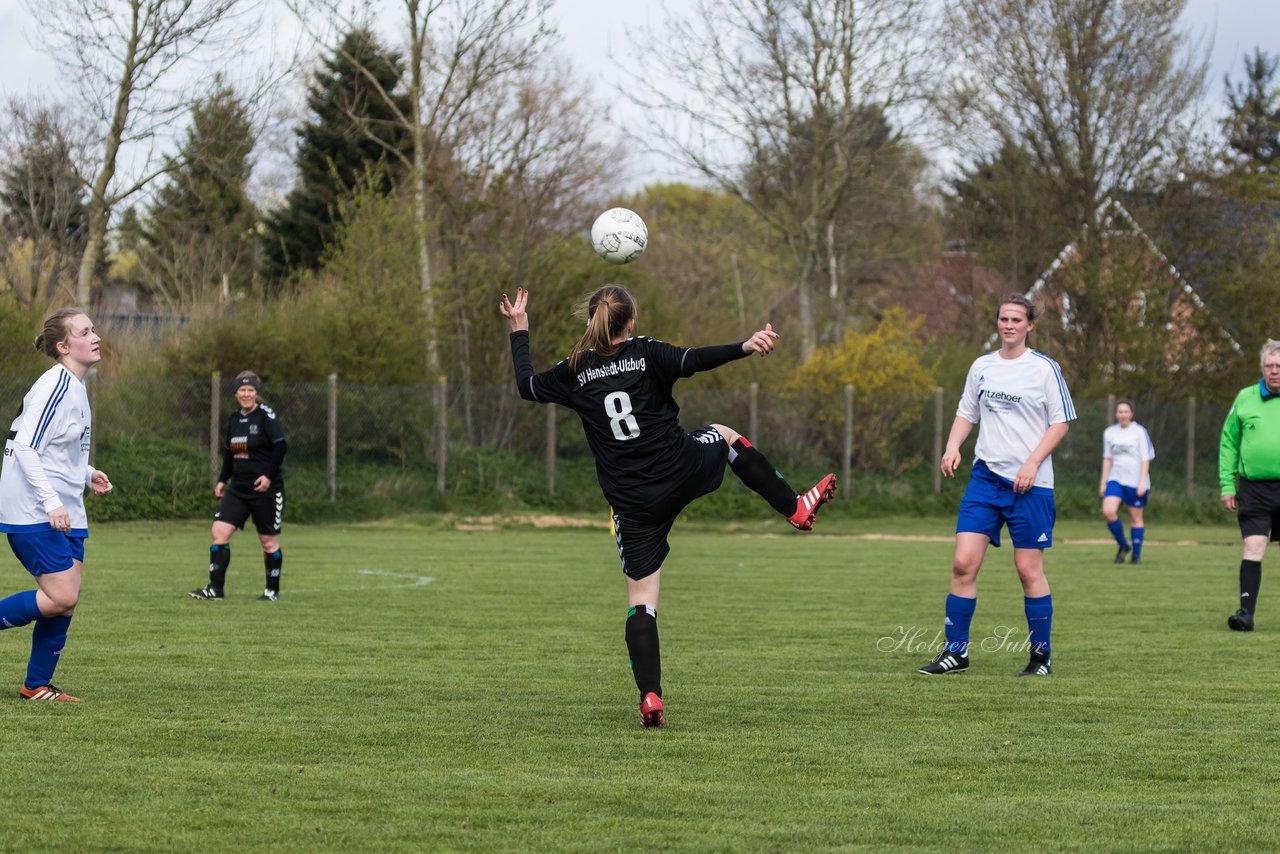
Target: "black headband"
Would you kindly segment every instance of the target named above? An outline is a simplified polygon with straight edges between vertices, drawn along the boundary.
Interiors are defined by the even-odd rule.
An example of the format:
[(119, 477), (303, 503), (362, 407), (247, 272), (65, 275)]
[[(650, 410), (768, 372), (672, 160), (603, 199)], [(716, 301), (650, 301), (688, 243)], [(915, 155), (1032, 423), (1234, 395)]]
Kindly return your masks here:
[(260, 378), (251, 375), (236, 379), (236, 389), (246, 386), (252, 387), (256, 392), (260, 392), (262, 383)]

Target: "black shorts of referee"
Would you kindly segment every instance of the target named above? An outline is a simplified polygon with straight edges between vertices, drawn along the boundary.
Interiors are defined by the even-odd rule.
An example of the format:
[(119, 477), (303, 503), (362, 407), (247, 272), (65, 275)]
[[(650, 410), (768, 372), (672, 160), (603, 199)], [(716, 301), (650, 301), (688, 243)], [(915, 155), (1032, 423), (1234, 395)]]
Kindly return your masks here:
[(1237, 480), (1237, 492), (1236, 496), (1237, 518), (1242, 537), (1259, 536), (1269, 536), (1270, 541), (1280, 541), (1280, 480), (1250, 480), (1239, 476)]

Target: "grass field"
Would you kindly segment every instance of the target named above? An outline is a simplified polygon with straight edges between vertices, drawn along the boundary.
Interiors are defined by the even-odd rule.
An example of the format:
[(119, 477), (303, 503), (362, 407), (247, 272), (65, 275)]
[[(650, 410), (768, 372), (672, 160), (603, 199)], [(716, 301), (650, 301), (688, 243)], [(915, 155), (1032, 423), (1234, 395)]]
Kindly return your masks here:
[[(98, 525), (89, 544), (86, 587), (56, 682), (86, 700), (80, 704), (22, 704), (15, 694), (25, 666), (30, 629), (0, 632), (0, 671), (10, 686), (0, 704), (0, 758), (11, 771), (0, 793), (0, 850), (60, 845), (71, 850), (926, 850), (1256, 850), (1279, 847), (1280, 732), (1275, 693), (1280, 680), (1280, 586), (1264, 582), (1258, 632), (1227, 632), (1225, 618), (1235, 607), (1238, 536), (1233, 526), (1162, 528), (1153, 514), (1144, 566), (1112, 566), (1107, 544), (1101, 524), (1061, 523), (1047, 564), (1055, 600), (1053, 677), (1018, 680), (1024, 651), (976, 649), (970, 673), (931, 680), (914, 674), (940, 627), (950, 560), (950, 519), (865, 521), (801, 536), (776, 523), (740, 527), (685, 522), (675, 528), (659, 612), (669, 726), (660, 731), (640, 730), (623, 641), (624, 591), (608, 531), (505, 524), (465, 531), (445, 520), (286, 529), (284, 594), (280, 603), (260, 603), (262, 562), (251, 534), (236, 537), (227, 602), (197, 603), (184, 594), (205, 580), (206, 523)], [(990, 553), (981, 581), (973, 641), (1026, 629), (1008, 548)], [(28, 576), (8, 557), (0, 596), (27, 585)], [(866, 533), (942, 535), (935, 540), (866, 539)]]

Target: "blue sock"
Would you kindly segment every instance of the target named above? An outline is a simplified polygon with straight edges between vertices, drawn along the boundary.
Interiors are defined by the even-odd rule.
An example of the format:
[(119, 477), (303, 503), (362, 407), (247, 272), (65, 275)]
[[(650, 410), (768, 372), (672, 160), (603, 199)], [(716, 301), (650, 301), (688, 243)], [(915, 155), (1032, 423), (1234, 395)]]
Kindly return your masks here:
[(14, 594), (0, 601), (0, 630), (22, 626), (40, 618), (40, 614), (36, 602), (36, 590), (30, 590)]
[(1050, 594), (1040, 597), (1032, 598), (1024, 597), (1024, 608), (1028, 625), (1030, 643), (1032, 651), (1043, 654), (1047, 661), (1050, 651), (1050, 640), (1053, 609)]
[(1109, 530), (1115, 539), (1121, 549), (1127, 548), (1128, 544), (1125, 539), (1123, 523), (1117, 518), (1117, 519), (1107, 524)]
[(961, 655), (967, 655), (971, 620), (976, 609), (976, 598), (967, 598), (948, 593), (945, 609), (945, 624), (946, 650)]
[(1141, 527), (1132, 527), (1130, 533), (1132, 544), (1132, 560), (1136, 562), (1140, 559), (1142, 548), (1145, 528)]
[(28, 689), (50, 684), (53, 674), (66, 641), (68, 630), (72, 617), (66, 614), (54, 617), (44, 617), (37, 620), (33, 630), (32, 647), (25, 684)]

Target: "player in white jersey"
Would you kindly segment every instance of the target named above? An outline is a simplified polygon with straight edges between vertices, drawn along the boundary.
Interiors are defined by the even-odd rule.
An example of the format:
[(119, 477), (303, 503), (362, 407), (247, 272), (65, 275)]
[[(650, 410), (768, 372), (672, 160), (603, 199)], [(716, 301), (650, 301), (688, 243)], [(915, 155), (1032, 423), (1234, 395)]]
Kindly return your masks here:
[[(1130, 551), (1132, 564), (1140, 563), (1145, 530), (1143, 509), (1149, 499), (1150, 491), (1149, 465), (1154, 456), (1154, 448), (1147, 430), (1135, 421), (1133, 403), (1128, 400), (1119, 400), (1116, 405), (1115, 413), (1116, 423), (1106, 428), (1103, 435), (1103, 456), (1099, 492), (1102, 502), (1102, 511), (1108, 528), (1119, 547), (1113, 562), (1123, 564)], [(1126, 541), (1123, 524), (1118, 517), (1119, 505), (1127, 505), (1130, 522), (1130, 542)]]
[(1051, 547), (1055, 515), (1051, 454), (1065, 435), (1076, 414), (1058, 364), (1025, 344), (1035, 324), (1036, 307), (1023, 296), (1015, 294), (1002, 299), (996, 320), (1002, 348), (978, 358), (972, 365), (940, 465), (943, 474), (953, 478), (961, 460), (960, 449), (975, 424), (981, 424), (975, 450), (975, 462), (957, 519), (955, 555), (944, 623), (947, 643), (934, 660), (918, 669), (921, 674), (934, 675), (963, 672), (969, 665), (969, 629), (976, 606), (977, 579), (988, 545), (1000, 546), (1000, 529), (1007, 524), (1023, 591), (1030, 660), (1019, 676), (1049, 676), (1052, 602), (1043, 567), (1044, 549)]
[(89, 368), (100, 360), (100, 340), (90, 319), (80, 309), (64, 309), (49, 317), (34, 347), (57, 361), (55, 365), (39, 378), (25, 397), (8, 435), (0, 478), (0, 528), (20, 562), (36, 579), (37, 589), (19, 592), (0, 600), (0, 631), (34, 622), (31, 654), (20, 697), (33, 700), (78, 701), (51, 684), (80, 592), (84, 543), (89, 533), (83, 495), (86, 487), (103, 496), (113, 488), (108, 476), (89, 465), (91, 415), (84, 380)]

